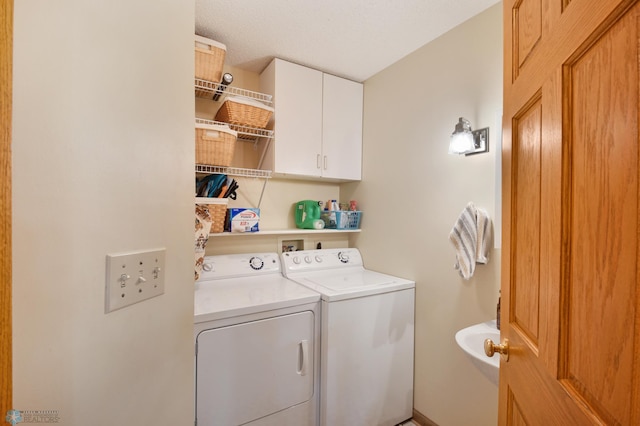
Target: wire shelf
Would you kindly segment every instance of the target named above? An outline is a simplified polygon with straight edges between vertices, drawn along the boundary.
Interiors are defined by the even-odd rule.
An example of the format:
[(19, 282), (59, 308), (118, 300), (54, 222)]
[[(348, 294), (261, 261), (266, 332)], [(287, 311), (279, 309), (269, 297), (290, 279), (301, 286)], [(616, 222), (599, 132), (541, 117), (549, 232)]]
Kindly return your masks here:
[(213, 174), (213, 173), (230, 175), (232, 176), (247, 177), (267, 179), (271, 178), (272, 171), (268, 170), (249, 169), (241, 168), (229, 167), (206, 165), (200, 164), (196, 164), (195, 169), (196, 173), (202, 173)]
[(270, 95), (241, 88), (232, 86), (226, 86), (219, 83), (199, 79), (195, 79), (195, 92), (196, 96), (201, 98), (212, 99), (218, 90), (220, 94), (228, 94), (245, 97), (257, 100), (268, 105), (272, 105), (272, 95)]
[(263, 138), (272, 139), (274, 134), (274, 130), (270, 130), (257, 128), (229, 123), (199, 118), (195, 119), (196, 124), (215, 125), (227, 125), (231, 129), (238, 133), (237, 139), (240, 140), (254, 142), (259, 138)]

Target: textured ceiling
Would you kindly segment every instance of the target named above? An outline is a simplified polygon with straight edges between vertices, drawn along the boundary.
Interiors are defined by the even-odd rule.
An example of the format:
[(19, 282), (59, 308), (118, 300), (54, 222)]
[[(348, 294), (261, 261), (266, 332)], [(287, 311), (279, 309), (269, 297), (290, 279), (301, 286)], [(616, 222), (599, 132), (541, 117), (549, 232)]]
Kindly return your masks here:
[(357, 81), (363, 81), (456, 26), (500, 1), (498, 0), (196, 0), (196, 12), (195, 33), (222, 42), (227, 46), (226, 63), (232, 66), (260, 73), (273, 57), (277, 57)]

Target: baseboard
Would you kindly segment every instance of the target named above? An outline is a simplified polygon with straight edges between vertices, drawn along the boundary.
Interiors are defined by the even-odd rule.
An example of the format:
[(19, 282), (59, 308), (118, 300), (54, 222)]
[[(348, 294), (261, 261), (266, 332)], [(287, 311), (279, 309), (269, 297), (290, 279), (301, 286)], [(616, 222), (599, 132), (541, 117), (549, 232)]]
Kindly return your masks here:
[(418, 411), (414, 409), (413, 410), (413, 417), (412, 419), (414, 423), (416, 423), (421, 426), (439, 426), (434, 422), (424, 415)]

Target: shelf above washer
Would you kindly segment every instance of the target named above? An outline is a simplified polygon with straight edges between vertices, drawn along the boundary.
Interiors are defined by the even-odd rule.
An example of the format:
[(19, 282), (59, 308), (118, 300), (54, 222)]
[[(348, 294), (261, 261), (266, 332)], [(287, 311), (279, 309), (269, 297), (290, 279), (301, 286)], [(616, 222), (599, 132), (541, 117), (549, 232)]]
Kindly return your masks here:
[(263, 230), (256, 232), (233, 232), (213, 233), (209, 234), (209, 237), (225, 237), (248, 236), (280, 235), (290, 235), (313, 234), (347, 233), (357, 233), (361, 232), (361, 229), (324, 229), (320, 230), (304, 229), (276, 229), (274, 230)]

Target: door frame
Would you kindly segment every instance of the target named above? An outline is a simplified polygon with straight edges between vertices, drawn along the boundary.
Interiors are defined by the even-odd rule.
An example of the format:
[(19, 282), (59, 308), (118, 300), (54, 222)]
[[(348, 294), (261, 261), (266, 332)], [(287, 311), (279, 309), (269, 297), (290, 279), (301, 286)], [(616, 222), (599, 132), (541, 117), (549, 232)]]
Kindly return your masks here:
[(11, 196), (12, 192), (11, 171), (12, 72), (13, 24), (13, 0), (1, 0), (0, 5), (0, 172), (0, 179), (2, 183), (0, 191), (0, 417), (4, 417), (5, 413), (12, 408), (12, 268), (12, 239)]

